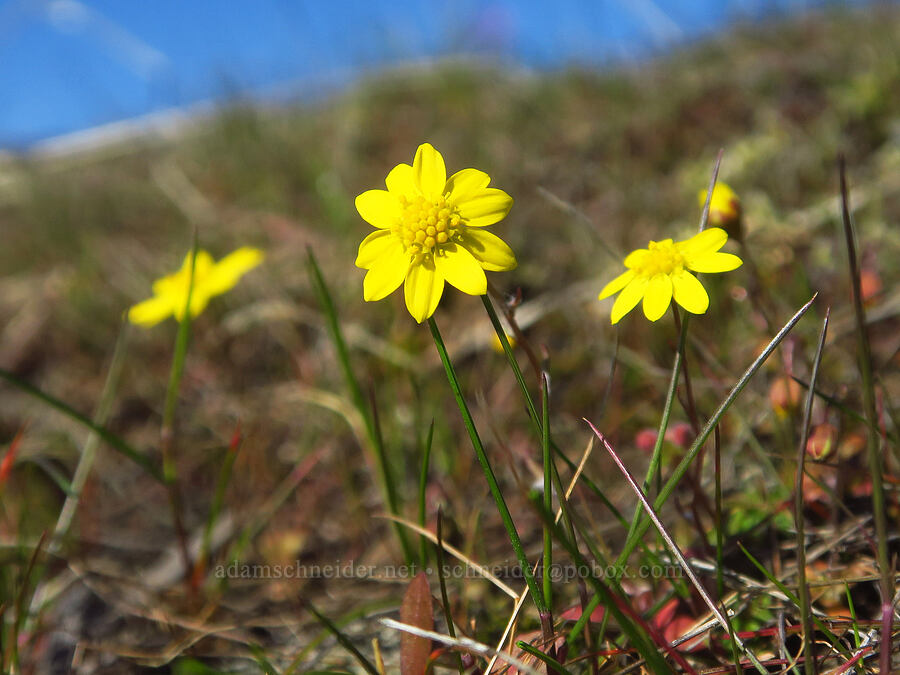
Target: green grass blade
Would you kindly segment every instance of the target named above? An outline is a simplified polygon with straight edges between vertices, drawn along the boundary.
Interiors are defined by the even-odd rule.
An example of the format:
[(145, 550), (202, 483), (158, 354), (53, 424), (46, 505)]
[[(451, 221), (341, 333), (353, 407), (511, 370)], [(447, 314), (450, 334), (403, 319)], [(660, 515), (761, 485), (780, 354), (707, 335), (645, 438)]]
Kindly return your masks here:
[[(546, 512), (552, 511), (552, 497), (553, 493), (552, 478), (553, 470), (550, 446), (549, 405), (549, 384), (548, 377), (545, 372), (541, 378), (542, 436), (541, 440), (543, 464), (543, 506)], [(549, 610), (552, 606), (552, 549), (553, 545), (551, 532), (545, 527), (543, 531), (543, 586), (544, 600)], [(549, 626), (545, 626), (545, 638), (549, 638), (552, 634), (552, 618)], [(564, 494), (558, 495), (561, 502), (564, 498)]]
[(7, 370), (0, 368), (0, 378), (11, 384), (24, 393), (38, 400), (52, 408), (96, 434), (112, 448), (138, 465), (160, 483), (164, 483), (162, 472), (145, 456), (136, 450), (120, 437), (74, 409), (59, 399), (31, 385)]
[(319, 622), (323, 626), (335, 637), (341, 646), (349, 652), (369, 675), (380, 675), (377, 669), (368, 658), (366, 658), (345, 634), (332, 622), (325, 616), (318, 611), (310, 602), (306, 601), (304, 606)]
[[(533, 399), (525, 381), (517, 360), (494, 307), (488, 296), (484, 295), (482, 300), (493, 327), (512, 371), (523, 395), (533, 428), (538, 438), (542, 438), (542, 431), (541, 422)], [(586, 476), (582, 474), (580, 481), (597, 496), (623, 526), (627, 528), (628, 524), (622, 515), (597, 485)], [(577, 467), (560, 449), (550, 436), (551, 447), (555, 455), (564, 461), (570, 470), (574, 471)]]
[[(426, 517), (426, 492), (430, 459), (433, 441), (434, 429), (434, 421), (432, 418), (424, 444), (419, 484), (418, 499), (418, 508), (419, 524), (424, 530)], [(420, 565), (423, 570), (427, 567), (429, 541), (424, 537), (420, 537)]]
[[(653, 503), (654, 509), (658, 511), (666, 502), (671, 495), (710, 435), (721, 419), (757, 371), (810, 308), (815, 300), (816, 296), (808, 300), (788, 321), (742, 375), (715, 412), (709, 419), (699, 435), (663, 487)], [(619, 562), (626, 560), (650, 525), (650, 519), (645, 516), (637, 530), (625, 543)]]
[[(747, 558), (766, 578), (771, 583), (782, 593), (787, 597), (789, 601), (799, 608), (800, 602), (799, 598), (783, 583), (767, 570), (763, 564), (758, 560), (745, 548), (741, 542), (737, 542), (738, 546)], [(812, 616), (812, 621), (836, 650), (846, 658), (851, 657), (836, 635), (827, 628), (823, 622), (816, 617)]]
[[(595, 598), (607, 609), (630, 642), (631, 646), (644, 658), (653, 673), (672, 673), (671, 669), (660, 653), (649, 634), (650, 629), (634, 611), (630, 605), (630, 600), (624, 598), (608, 587), (603, 579), (592, 573), (583, 577), (595, 594)], [(544, 511), (540, 504), (534, 504), (545, 525), (549, 527), (554, 537), (567, 552), (576, 568), (582, 570), (594, 570), (575, 545), (555, 523), (553, 515)], [(670, 655), (685, 667), (687, 672), (694, 672), (677, 651), (670, 651)], [(589, 615), (598, 604), (594, 604), (585, 610)], [(666, 642), (661, 638), (661, 648), (669, 648)], [(607, 566), (601, 564), (602, 570)]]
[(554, 671), (563, 675), (573, 675), (573, 673), (569, 670), (560, 662), (534, 647), (526, 642), (520, 640), (516, 642), (516, 646), (525, 652), (537, 658), (548, 666), (548, 672)]
[(427, 321), (453, 393), (477, 457), (500, 515), (517, 558), (523, 575), (533, 599), (542, 618), (549, 615), (549, 610), (544, 599), (542, 591), (536, 582), (515, 525), (498, 484), (489, 460), (484, 449), (470, 412), (464, 398), (453, 366), (436, 323), (432, 317)]
[[(339, 364), (354, 405), (364, 420), (369, 441), (375, 454), (381, 475), (381, 482), (387, 508), (392, 515), (400, 517), (398, 495), (381, 434), (376, 427), (373, 411), (366, 401), (350, 360), (349, 352), (340, 326), (336, 309), (327, 285), (311, 248), (307, 248), (307, 260), (311, 283), (325, 317), (331, 339), (336, 350)], [(414, 553), (406, 532), (399, 524), (394, 523), (393, 527), (408, 565), (415, 561)]]
[[(448, 632), (451, 638), (456, 638), (456, 631), (452, 615), (450, 609), (449, 599), (444, 572), (444, 556), (442, 530), (442, 513), (439, 508), (437, 516), (435, 549), (437, 566), (437, 573), (441, 595), (441, 603), (444, 614)], [(461, 655), (457, 651), (456, 656), (458, 672), (462, 675), (465, 671), (462, 661)]]
[(867, 436), (868, 463), (872, 481), (872, 498), (877, 547), (877, 558), (881, 580), (880, 589), (881, 593), (882, 627), (880, 650), (880, 672), (889, 672), (891, 658), (894, 582), (893, 569), (889, 561), (887, 522), (883, 478), (883, 462), (877, 431), (878, 419), (874, 384), (871, 348), (866, 327), (865, 310), (862, 299), (861, 282), (851, 217), (844, 159), (839, 157), (839, 171), (842, 221), (847, 250), (857, 339), (858, 363), (860, 372), (865, 412), (870, 427)]
[(812, 627), (809, 591), (806, 573), (805, 528), (803, 490), (803, 480), (807, 443), (808, 443), (815, 388), (824, 348), (831, 308), (827, 308), (822, 326), (810, 376), (810, 386), (808, 390), (805, 405), (800, 440), (798, 447), (797, 464), (794, 489), (794, 515), (797, 540), (798, 593), (803, 631), (803, 648), (807, 658), (804, 663), (804, 669), (807, 675), (815, 675), (817, 670), (812, 648)]

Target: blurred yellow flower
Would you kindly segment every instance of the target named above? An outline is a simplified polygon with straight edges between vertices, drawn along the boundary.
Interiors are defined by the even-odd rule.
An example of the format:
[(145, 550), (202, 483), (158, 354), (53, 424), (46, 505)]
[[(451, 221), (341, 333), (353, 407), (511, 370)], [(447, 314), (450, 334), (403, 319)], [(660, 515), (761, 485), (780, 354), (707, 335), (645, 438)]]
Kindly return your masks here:
[[(206, 250), (197, 250), (194, 266), (193, 285), (190, 301), (190, 314), (194, 318), (203, 311), (212, 297), (225, 293), (236, 285), (243, 275), (263, 261), (264, 254), (261, 250), (244, 246), (224, 257), (218, 262), (214, 262), (212, 257)], [(152, 288), (154, 296), (133, 306), (128, 311), (128, 319), (132, 323), (150, 327), (171, 316), (181, 322), (188, 299), (188, 290), (191, 277), (191, 255), (189, 251), (179, 271), (154, 281)]]
[(642, 300), (644, 314), (650, 321), (656, 321), (665, 313), (673, 299), (687, 311), (696, 314), (706, 313), (709, 303), (709, 297), (699, 280), (689, 272), (712, 273), (731, 271), (742, 265), (741, 259), (735, 255), (719, 252), (728, 239), (726, 232), (719, 228), (709, 228), (686, 240), (678, 242), (668, 239), (659, 242), (651, 241), (647, 249), (636, 249), (625, 258), (624, 263), (628, 270), (607, 284), (598, 296), (602, 300), (621, 291), (612, 308), (611, 323), (615, 324)]
[[(722, 182), (716, 182), (710, 202), (708, 227), (718, 227), (724, 229), (730, 237), (740, 240), (742, 236), (742, 210), (740, 198), (730, 186)], [(705, 205), (708, 191), (704, 189), (698, 192), (698, 202), (701, 208)]]
[(513, 199), (502, 190), (487, 187), (491, 178), (484, 172), (470, 168), (459, 171), (447, 178), (444, 159), (429, 143), (419, 145), (412, 165), (401, 163), (389, 173), (385, 181), (387, 190), (369, 190), (356, 197), (355, 205), (362, 218), (377, 229), (360, 243), (356, 265), (367, 270), (363, 286), (365, 301), (376, 301), (384, 298), (403, 284), (407, 309), (419, 324), (433, 314), (443, 293), (445, 281), (464, 292), (473, 295), (484, 295), (487, 289), (485, 271), (507, 271), (516, 268), (516, 259), (510, 247), (499, 238), (483, 229), (503, 219), (512, 207)]

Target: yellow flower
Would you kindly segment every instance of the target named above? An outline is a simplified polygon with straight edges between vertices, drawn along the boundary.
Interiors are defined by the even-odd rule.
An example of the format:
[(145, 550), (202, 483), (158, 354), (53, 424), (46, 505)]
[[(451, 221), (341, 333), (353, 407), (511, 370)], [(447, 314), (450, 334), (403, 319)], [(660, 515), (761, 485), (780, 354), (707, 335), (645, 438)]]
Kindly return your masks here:
[(484, 295), (487, 289), (485, 271), (509, 271), (517, 266), (513, 251), (501, 239), (483, 229), (503, 219), (512, 207), (513, 199), (502, 190), (487, 187), (491, 178), (484, 172), (470, 168), (459, 171), (447, 178), (444, 159), (429, 143), (419, 145), (412, 165), (401, 163), (389, 173), (385, 181), (387, 190), (369, 190), (356, 197), (355, 205), (362, 218), (377, 229), (361, 242), (355, 265), (368, 270), (363, 285), (365, 301), (376, 301), (385, 298), (403, 284), (406, 307), (419, 324), (433, 314), (442, 295), (445, 282), (470, 295)]
[[(225, 293), (236, 285), (242, 276), (261, 262), (265, 254), (260, 249), (243, 247), (226, 256), (218, 262), (214, 262), (211, 255), (206, 250), (197, 250), (193, 278), (193, 290), (191, 294), (190, 309), (191, 316), (195, 317), (203, 311), (212, 297)], [(191, 271), (191, 254), (189, 251), (179, 271), (154, 281), (152, 288), (154, 296), (131, 307), (128, 313), (128, 319), (132, 323), (150, 327), (171, 316), (181, 322), (187, 302)]]
[[(740, 198), (729, 185), (722, 182), (716, 182), (710, 202), (708, 227), (719, 227), (725, 229), (729, 236), (740, 240), (742, 235), (742, 210)], [(705, 205), (708, 191), (704, 189), (698, 192), (698, 202), (701, 208)]]
[(742, 262), (738, 256), (719, 251), (728, 239), (725, 231), (719, 228), (709, 228), (686, 240), (678, 242), (668, 239), (659, 242), (651, 241), (647, 249), (636, 249), (625, 258), (624, 263), (628, 270), (607, 284), (599, 295), (600, 301), (622, 290), (612, 308), (611, 323), (615, 324), (643, 299), (643, 312), (649, 320), (656, 321), (665, 313), (673, 299), (687, 311), (696, 314), (706, 313), (709, 303), (709, 297), (699, 280), (689, 272), (712, 273), (729, 271), (741, 266)]

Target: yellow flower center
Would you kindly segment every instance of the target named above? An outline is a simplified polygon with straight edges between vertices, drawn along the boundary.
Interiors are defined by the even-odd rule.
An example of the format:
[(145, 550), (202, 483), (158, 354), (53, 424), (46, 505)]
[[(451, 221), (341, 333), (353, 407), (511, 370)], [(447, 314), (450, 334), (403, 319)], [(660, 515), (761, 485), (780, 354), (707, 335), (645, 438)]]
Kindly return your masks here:
[(436, 245), (445, 243), (453, 239), (460, 230), (461, 219), (456, 208), (449, 203), (444, 195), (432, 202), (421, 196), (410, 199), (400, 196), (402, 214), (400, 222), (391, 230), (401, 238), (406, 248), (414, 247), (419, 254), (430, 253)]
[(648, 246), (649, 254), (644, 257), (635, 269), (639, 274), (649, 277), (659, 274), (669, 274), (683, 271), (685, 259), (670, 238), (660, 242), (651, 241)]

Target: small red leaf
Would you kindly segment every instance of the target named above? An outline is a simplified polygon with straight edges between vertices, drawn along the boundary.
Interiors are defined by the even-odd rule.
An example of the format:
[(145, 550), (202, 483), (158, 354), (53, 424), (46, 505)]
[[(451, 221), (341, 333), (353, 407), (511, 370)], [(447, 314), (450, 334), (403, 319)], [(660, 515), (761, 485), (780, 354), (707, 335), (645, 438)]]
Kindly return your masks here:
[(0, 485), (3, 485), (7, 480), (12, 470), (22, 438), (24, 430), (24, 426), (18, 432), (11, 443), (0, 464)]
[[(426, 630), (434, 630), (432, 598), (426, 574), (422, 572), (412, 579), (407, 590), (400, 608), (400, 618), (401, 622)], [(401, 647), (400, 658), (402, 675), (423, 675), (427, 667), (431, 650), (431, 640), (403, 632), (401, 636)]]

